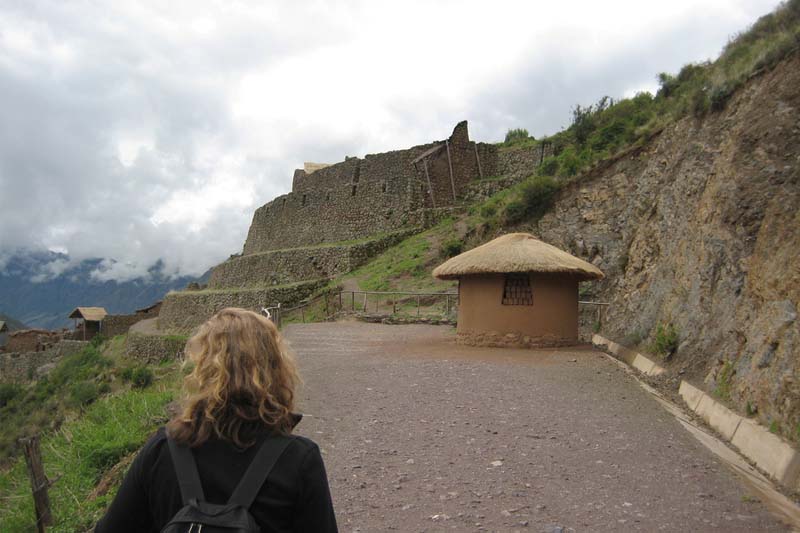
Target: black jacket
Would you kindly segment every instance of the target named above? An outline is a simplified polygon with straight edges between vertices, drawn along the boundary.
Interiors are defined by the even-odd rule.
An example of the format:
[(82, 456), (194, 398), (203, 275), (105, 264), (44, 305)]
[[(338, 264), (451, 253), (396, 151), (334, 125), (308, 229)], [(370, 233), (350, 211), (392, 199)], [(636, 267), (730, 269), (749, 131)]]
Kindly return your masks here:
[[(318, 446), (311, 439), (295, 436), (279, 459), (249, 510), (264, 532), (338, 532), (324, 465)], [(145, 445), (133, 462), (106, 514), (96, 527), (96, 533), (115, 532), (113, 533), (160, 531), (183, 505), (164, 429), (162, 427)], [(210, 440), (193, 450), (206, 500), (212, 503), (225, 504), (268, 433), (258, 434), (256, 444), (244, 450), (240, 450), (227, 441)]]

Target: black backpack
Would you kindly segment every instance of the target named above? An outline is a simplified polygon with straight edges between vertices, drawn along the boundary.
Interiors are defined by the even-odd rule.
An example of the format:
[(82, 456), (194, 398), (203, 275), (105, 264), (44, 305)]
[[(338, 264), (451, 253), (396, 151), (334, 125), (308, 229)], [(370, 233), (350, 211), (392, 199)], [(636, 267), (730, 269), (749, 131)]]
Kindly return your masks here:
[(243, 533), (260, 532), (260, 528), (248, 510), (278, 459), (292, 440), (290, 436), (270, 436), (263, 443), (227, 503), (223, 505), (206, 502), (195, 461), (191, 451), (188, 447), (178, 445), (174, 440), (167, 439), (179, 484), (184, 507), (179, 510), (162, 530), (162, 533)]

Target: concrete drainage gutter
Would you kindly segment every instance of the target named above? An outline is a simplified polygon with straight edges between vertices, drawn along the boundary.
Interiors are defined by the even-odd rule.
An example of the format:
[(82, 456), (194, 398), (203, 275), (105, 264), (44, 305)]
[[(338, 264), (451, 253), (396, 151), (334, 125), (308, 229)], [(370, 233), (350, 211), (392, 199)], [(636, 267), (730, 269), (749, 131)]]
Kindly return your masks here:
[[(800, 489), (800, 454), (788, 443), (753, 420), (740, 416), (701, 390), (684, 380), (680, 382), (679, 393), (688, 407), (714, 429), (727, 441), (734, 445), (745, 456), (782, 485), (792, 490)], [(592, 343), (607, 350), (644, 374), (651, 376), (662, 374), (665, 369), (641, 354), (598, 335), (593, 335)]]

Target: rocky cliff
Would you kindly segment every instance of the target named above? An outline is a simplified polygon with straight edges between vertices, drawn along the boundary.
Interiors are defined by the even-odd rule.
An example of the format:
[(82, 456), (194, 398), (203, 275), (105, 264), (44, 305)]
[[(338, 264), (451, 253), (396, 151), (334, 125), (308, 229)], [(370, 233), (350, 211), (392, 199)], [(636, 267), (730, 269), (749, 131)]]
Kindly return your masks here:
[(597, 168), (562, 190), (552, 211), (539, 222), (540, 237), (600, 266), (608, 277), (596, 287), (595, 299), (611, 302), (602, 331), (616, 340), (648, 346), (658, 324), (673, 324), (679, 333), (679, 348), (668, 365), (746, 412), (755, 414), (766, 424), (793, 438), (800, 436), (800, 323), (797, 319), (800, 291), (800, 56), (796, 54), (772, 70), (755, 76), (729, 100), (724, 110), (700, 119), (689, 117), (669, 126), (645, 145)]

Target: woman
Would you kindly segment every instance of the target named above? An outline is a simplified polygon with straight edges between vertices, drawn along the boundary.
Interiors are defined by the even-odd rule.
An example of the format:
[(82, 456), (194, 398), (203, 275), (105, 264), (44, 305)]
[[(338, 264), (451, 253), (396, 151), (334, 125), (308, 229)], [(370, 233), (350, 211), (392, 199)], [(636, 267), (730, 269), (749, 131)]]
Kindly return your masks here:
[[(225, 504), (266, 439), (289, 435), (300, 417), (293, 414), (295, 387), (299, 379), (294, 361), (272, 322), (256, 313), (228, 307), (209, 319), (187, 343), (186, 354), (195, 365), (185, 384), (188, 394), (182, 411), (148, 441), (133, 462), (104, 518), (97, 525), (96, 532), (160, 531), (184, 505), (168, 442), (190, 448), (198, 471), (205, 501), (214, 504)], [(325, 470), (318, 446), (306, 437), (292, 436), (258, 492), (249, 511), (263, 532), (336, 532), (337, 528)]]

